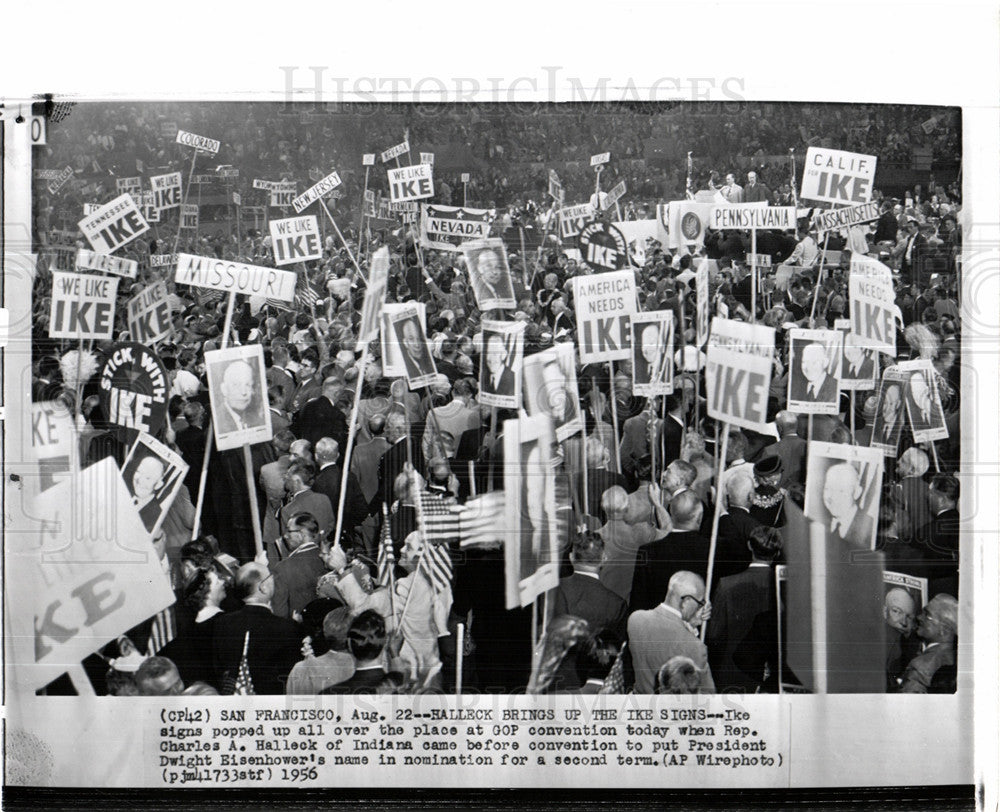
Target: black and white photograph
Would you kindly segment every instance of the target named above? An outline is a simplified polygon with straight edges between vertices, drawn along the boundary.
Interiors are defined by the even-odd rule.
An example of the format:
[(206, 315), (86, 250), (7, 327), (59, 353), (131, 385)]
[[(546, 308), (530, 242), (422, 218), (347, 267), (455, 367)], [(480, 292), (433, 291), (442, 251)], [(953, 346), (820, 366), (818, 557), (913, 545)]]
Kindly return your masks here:
[(879, 353), (872, 348), (865, 346), (865, 341), (850, 330), (850, 320), (845, 319), (835, 321), (835, 328), (843, 334), (842, 355), (839, 379), (839, 389), (844, 390), (872, 391), (876, 389), (879, 379)]
[(909, 381), (908, 375), (898, 369), (898, 365), (892, 365), (884, 371), (878, 387), (876, 404), (870, 442), (871, 447), (881, 449), (886, 457), (895, 458), (899, 451), (900, 442), (907, 419), (906, 405), (906, 391)]
[(222, 450), (268, 441), (272, 437), (271, 415), (268, 398), (262, 347), (258, 344), (205, 352), (205, 361), (216, 447)]
[(574, 345), (567, 343), (562, 343), (541, 352), (525, 357), (523, 364), (523, 393), (524, 407), (528, 416), (547, 415), (552, 421), (557, 439), (562, 442), (583, 428), (576, 372), (576, 359)]
[(843, 334), (835, 330), (813, 330), (795, 329), (789, 331), (790, 347), (788, 385), (788, 406), (790, 410), (802, 413), (836, 415), (839, 411), (839, 380), (843, 340)]
[(520, 322), (506, 322), (484, 321), (482, 327), (482, 351), (479, 384), (479, 401), (485, 405), (513, 409), (521, 407), (521, 380), (525, 324)]
[(505, 502), (505, 523), (508, 534), (505, 559), (507, 609), (528, 606), (540, 595), (557, 586), (559, 582), (557, 525), (554, 471), (552, 465), (552, 450), (555, 440), (551, 418), (542, 415), (505, 421), (504, 432), (505, 471), (504, 478)]
[(388, 378), (407, 378), (407, 366), (404, 360), (402, 345), (397, 341), (392, 326), (394, 316), (408, 308), (415, 307), (420, 324), (426, 334), (427, 315), (426, 317), (426, 303), (412, 301), (405, 303), (386, 303), (381, 310), (379, 337), (382, 362), (382, 372)]
[(897, 369), (906, 376), (905, 400), (907, 413), (914, 442), (918, 443), (945, 439), (949, 436), (937, 383), (937, 374), (930, 360), (903, 362), (897, 365)]
[(674, 316), (673, 311), (651, 311), (642, 313), (632, 318), (631, 322), (632, 338), (632, 360), (633, 394), (640, 396), (651, 396), (673, 393), (673, 376)]
[(516, 305), (506, 250), (502, 238), (488, 238), (461, 243), (461, 249), (466, 261), (470, 281), (479, 309), (485, 312), (498, 309), (514, 309)]
[(877, 450), (853, 446), (815, 441), (810, 443), (806, 475), (805, 516), (824, 525), (830, 538), (843, 543), (845, 551), (862, 551), (875, 549), (879, 505), (883, 472), (883, 457)]
[(147, 434), (141, 434), (131, 448), (122, 468), (122, 476), (131, 498), (131, 502), (147, 531), (152, 535), (156, 535), (188, 471), (189, 466), (180, 455)]
[[(685, 803), (688, 788), (728, 807), (753, 805), (756, 792), (856, 790), (841, 806), (879, 790), (905, 807), (904, 787), (933, 804), (946, 788), (993, 808), (984, 771), (996, 682), (997, 474), (1000, 321), (994, 226), (1000, 222), (1000, 65), (995, 10), (755, 7), (555, 9), (546, 6), (494, 8), (480, 37), (459, 34), (472, 17), (425, 9), (321, 8), (260, 16), (180, 3), (157, 17), (157, 41), (190, 58), (155, 60), (163, 78), (120, 68), (99, 86), (82, 79), (101, 52), (62, 66), (87, 30), (75, 5), (49, 11), (46, 25), (7, 25), (34, 48), (3, 74), (26, 92), (3, 98), (3, 376), (5, 581), (46, 585), (6, 601), (5, 784), (39, 807), (53, 786), (206, 795), (300, 791), (307, 803), (428, 804), (474, 792), (506, 804), (555, 788), (562, 805)], [(127, 301), (152, 285), (165, 289), (171, 335), (147, 350), (152, 392), (101, 378), (129, 331)], [(62, 486), (109, 489), (86, 516), (33, 497), (46, 445), (60, 445), (37, 402), (66, 408), (75, 442)], [(142, 527), (142, 579), (109, 556), (129, 540), (104, 533), (85, 567), (54, 553), (115, 524), (117, 492), (125, 529)], [(461, 251), (422, 243), (417, 208), (486, 212)], [(601, 229), (624, 238), (580, 253), (567, 213), (597, 196)], [(95, 225), (108, 252), (98, 268), (74, 267)], [(277, 246), (268, 225), (295, 217), (316, 226)], [(251, 54), (235, 92), (223, 79), (233, 50)], [(828, 56), (826, 67), (777, 65), (804, 47)], [(861, 296), (851, 263), (888, 269)], [(79, 273), (84, 306), (55, 290), (63, 273)], [(817, 214), (853, 224), (815, 237), (809, 226)], [(265, 19), (268, 39), (237, 34), (242, 17)], [(48, 333), (55, 299), (66, 331)], [(457, 214), (442, 230), (470, 236)], [(104, 285), (124, 262), (135, 274)], [(103, 41), (134, 43), (103, 28)]]
[(429, 385), (434, 381), (437, 371), (417, 309), (412, 307), (403, 309), (392, 316), (392, 338), (395, 342), (404, 366), (406, 379), (411, 390), (415, 390)]

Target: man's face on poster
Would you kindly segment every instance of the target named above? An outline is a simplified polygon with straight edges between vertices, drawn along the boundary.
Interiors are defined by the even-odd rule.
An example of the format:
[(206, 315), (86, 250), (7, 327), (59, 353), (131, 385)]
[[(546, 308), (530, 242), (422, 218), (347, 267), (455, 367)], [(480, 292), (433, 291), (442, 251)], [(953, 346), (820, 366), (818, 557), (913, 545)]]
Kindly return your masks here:
[(402, 330), (402, 338), (403, 344), (413, 358), (419, 359), (423, 359), (425, 352), (425, 343), (422, 337), (416, 321), (411, 319), (404, 322)]
[(827, 360), (825, 350), (822, 344), (813, 342), (805, 346), (803, 350), (800, 364), (802, 373), (808, 381), (815, 383), (819, 381), (824, 377), (826, 370), (826, 362)]
[(931, 401), (929, 388), (925, 376), (920, 372), (914, 372), (910, 378), (910, 390), (913, 400), (917, 407), (924, 411), (929, 410)]
[(565, 413), (568, 402), (568, 395), (566, 389), (566, 378), (561, 366), (555, 361), (549, 361), (542, 369), (542, 383), (544, 396), (542, 400), (542, 404), (549, 415), (558, 421)]
[(660, 351), (660, 341), (659, 343), (660, 332), (657, 326), (651, 324), (642, 329), (640, 341), (642, 357), (652, 366), (657, 359)]
[(848, 363), (852, 365), (860, 365), (865, 359), (867, 354), (858, 341), (858, 337), (850, 333), (845, 336), (844, 355)]
[(883, 419), (887, 424), (895, 421), (897, 415), (900, 407), (900, 391), (898, 385), (890, 385), (886, 389), (883, 401), (882, 410), (882, 415)]
[(491, 374), (495, 374), (500, 371), (504, 364), (506, 354), (503, 339), (499, 336), (495, 334), (488, 339), (486, 357), (487, 368)]
[(226, 368), (221, 385), (221, 390), (226, 404), (236, 412), (243, 412), (249, 407), (253, 397), (253, 388), (254, 378), (252, 368), (245, 361), (235, 361)]
[(841, 517), (846, 515), (855, 507), (862, 490), (857, 472), (849, 464), (839, 463), (832, 466), (827, 472), (823, 489), (823, 505), (833, 517)]
[(479, 254), (477, 262), (479, 272), (483, 280), (495, 288), (498, 285), (502, 277), (502, 266), (499, 257), (495, 251), (491, 249), (485, 249)]
[(913, 599), (906, 590), (899, 588), (894, 588), (887, 593), (884, 608), (884, 617), (889, 626), (907, 636), (913, 630), (915, 618), (915, 604)]
[(158, 458), (150, 456), (142, 459), (136, 468), (132, 478), (132, 485), (133, 495), (140, 498), (145, 498), (151, 496), (159, 485), (166, 467)]

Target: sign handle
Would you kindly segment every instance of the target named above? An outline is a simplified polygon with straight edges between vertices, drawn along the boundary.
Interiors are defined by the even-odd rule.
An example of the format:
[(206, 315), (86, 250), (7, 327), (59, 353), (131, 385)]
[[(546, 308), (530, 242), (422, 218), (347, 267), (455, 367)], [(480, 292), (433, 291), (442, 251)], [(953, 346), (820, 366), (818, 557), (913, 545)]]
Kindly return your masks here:
[(490, 430), (491, 438), (494, 447), (491, 451), (488, 470), (488, 477), (487, 490), (493, 492), (494, 479), (495, 457), (494, 451), (497, 440), (497, 407), (493, 406), (491, 409), (491, 426)]
[(251, 526), (253, 531), (255, 548), (258, 557), (263, 551), (263, 545), (261, 529), (259, 518), (259, 506), (253, 474), (252, 458), (249, 443), (244, 443), (242, 447), (243, 458), (251, 510)]
[[(728, 423), (722, 422), (722, 446), (719, 458), (716, 481), (716, 496), (714, 510), (705, 584), (706, 592), (706, 599), (711, 598), (709, 593), (714, 572), (714, 560), (716, 552), (718, 536), (718, 528), (724, 497), (722, 475), (725, 470), (730, 428)], [(708, 624), (707, 620), (702, 622), (700, 633), (700, 639), (704, 641)]]
[[(200, 519), (204, 505), (205, 491), (209, 461), (214, 441), (214, 433), (211, 418), (206, 429), (206, 441), (202, 464), (194, 519), (192, 529), (191, 540), (196, 540), (199, 534), (200, 526)], [(221, 342), (221, 349), (225, 349), (228, 345), (236, 297), (235, 291), (230, 291)]]
[(66, 673), (79, 696), (97, 696), (94, 688), (81, 663), (73, 663), (67, 666)]
[(320, 197), (319, 201), (322, 207), (330, 221), (342, 244), (347, 251), (350, 259), (360, 277), (367, 287), (368, 281), (364, 274), (361, 270), (355, 257), (330, 212), (324, 200)]
[(468, 182), (463, 182), (463, 207), (467, 208), (467, 196)]
[(757, 317), (757, 313), (756, 309), (758, 280), (757, 275), (757, 257), (756, 228), (751, 228), (751, 264), (752, 286), (751, 299), (752, 297), (751, 308), (751, 323), (756, 325)]
[(936, 449), (936, 441), (930, 441), (931, 451), (936, 473), (940, 473), (940, 466), (939, 462), (938, 453)]
[(362, 352), (359, 371), (349, 425), (349, 431), (345, 449), (341, 458), (342, 466), (341, 483), (333, 542), (338, 545), (342, 531), (348, 480), (352, 453), (357, 431), (358, 414), (370, 342), (365, 342)]
[(826, 591), (827, 585), (826, 530), (820, 522), (810, 521), (810, 574), (810, 587), (812, 640), (813, 691), (817, 694), (827, 694), (827, 676), (826, 672), (827, 654), (827, 612)]
[(198, 151), (195, 147), (192, 156), (192, 160), (185, 192), (182, 198), (182, 204), (178, 216), (178, 226), (173, 248), (172, 254), (176, 255), (179, 243), (184, 206), (188, 196), (193, 177)]

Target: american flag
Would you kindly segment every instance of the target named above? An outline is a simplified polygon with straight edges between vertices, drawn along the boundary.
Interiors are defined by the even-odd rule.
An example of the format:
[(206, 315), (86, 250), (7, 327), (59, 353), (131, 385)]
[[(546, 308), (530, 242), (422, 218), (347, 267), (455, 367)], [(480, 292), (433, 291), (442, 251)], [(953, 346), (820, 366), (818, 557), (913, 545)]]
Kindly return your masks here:
[(450, 587), (453, 574), (452, 563), (447, 544), (460, 538), (459, 513), (452, 508), (441, 495), (422, 491), (419, 495), (420, 507), (419, 519), (424, 540), (424, 554), (429, 578), (436, 591), (440, 592)]
[(245, 636), (244, 646), (234, 687), (233, 695), (254, 695), (255, 693), (248, 663), (248, 649), (250, 634), (249, 629)]
[(393, 568), (395, 564), (395, 560), (390, 529), (390, 523), (387, 506), (383, 503), (383, 522), (380, 542), (377, 557), (377, 576), (376, 581), (378, 585), (387, 587), (391, 585)]
[(154, 656), (176, 636), (176, 631), (173, 607), (168, 607), (154, 617), (149, 639), (147, 652), (149, 656)]
[(272, 298), (266, 298), (266, 305), (280, 310), (291, 311), (296, 307), (308, 310), (315, 306), (320, 298), (319, 294), (315, 291), (311, 285), (304, 277), (300, 277), (298, 281), (294, 297), (293, 304), (283, 300)]
[(467, 501), (458, 514), (461, 541), (460, 548), (492, 547), (498, 543), (503, 543), (506, 537), (504, 491), (493, 491)]
[(692, 153), (688, 151), (687, 156), (687, 165), (686, 188), (686, 198), (689, 200), (694, 200), (695, 196), (692, 187), (693, 164)]

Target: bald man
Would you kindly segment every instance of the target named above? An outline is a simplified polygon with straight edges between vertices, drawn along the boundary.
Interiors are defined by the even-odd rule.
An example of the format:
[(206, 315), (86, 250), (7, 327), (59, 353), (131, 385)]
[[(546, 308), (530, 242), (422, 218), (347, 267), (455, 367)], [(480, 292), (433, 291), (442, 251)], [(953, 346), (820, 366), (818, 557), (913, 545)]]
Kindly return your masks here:
[(888, 691), (894, 692), (899, 690), (903, 670), (906, 664), (916, 653), (909, 644), (909, 639), (914, 627), (916, 608), (915, 601), (908, 591), (901, 587), (894, 587), (887, 592), (883, 609), (883, 615), (886, 625), (886, 670)]
[(874, 520), (863, 508), (861, 501), (864, 495), (864, 491), (858, 471), (850, 463), (836, 463), (827, 470), (822, 491), (823, 504), (830, 516), (829, 529), (834, 538), (844, 542), (853, 549), (871, 549)]
[(807, 342), (800, 350), (798, 375), (794, 369), (789, 377), (789, 401), (824, 403), (837, 402), (837, 380), (828, 373), (829, 360), (825, 346), (819, 342)]
[(955, 675), (946, 673), (952, 670), (955, 664), (955, 648), (958, 618), (958, 602), (952, 595), (938, 594), (931, 599), (920, 614), (916, 633), (924, 642), (923, 652), (911, 660), (904, 671), (900, 693), (953, 692)]
[(214, 415), (219, 435), (239, 430), (258, 427), (265, 423), (264, 410), (260, 390), (260, 384), (256, 377), (254, 368), (245, 360), (237, 360), (228, 364), (223, 373), (218, 389), (221, 399), (213, 397)]
[(703, 579), (693, 572), (682, 570), (672, 574), (667, 587), (665, 598), (652, 609), (633, 612), (630, 616), (627, 625), (630, 648), (635, 675), (635, 692), (639, 694), (653, 694), (657, 675), (662, 666), (675, 656), (689, 657), (698, 669), (699, 679), (698, 693), (715, 693), (715, 688), (708, 662), (706, 646), (699, 640), (697, 629), (711, 614)]

